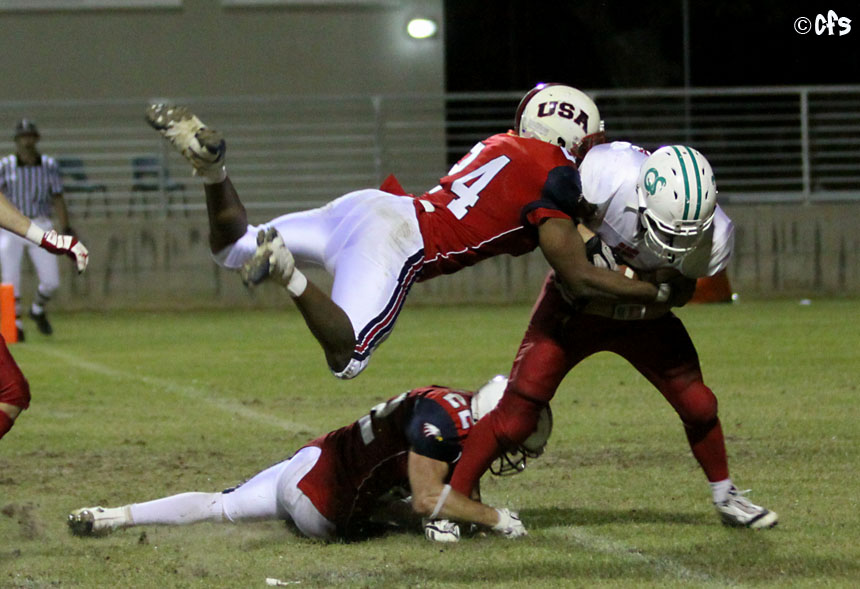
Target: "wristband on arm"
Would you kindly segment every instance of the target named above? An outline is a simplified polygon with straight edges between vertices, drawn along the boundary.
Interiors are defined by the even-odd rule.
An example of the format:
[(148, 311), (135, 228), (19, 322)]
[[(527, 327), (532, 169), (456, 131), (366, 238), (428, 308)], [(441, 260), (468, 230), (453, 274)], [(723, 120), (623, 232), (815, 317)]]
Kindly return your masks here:
[(41, 246), (43, 237), (46, 233), (46, 231), (42, 229), (34, 223), (31, 222), (24, 236), (28, 240), (36, 244), (37, 245)]
[(289, 293), (292, 298), (297, 298), (301, 296), (307, 288), (308, 281), (304, 274), (295, 267), (289, 281), (285, 288)]

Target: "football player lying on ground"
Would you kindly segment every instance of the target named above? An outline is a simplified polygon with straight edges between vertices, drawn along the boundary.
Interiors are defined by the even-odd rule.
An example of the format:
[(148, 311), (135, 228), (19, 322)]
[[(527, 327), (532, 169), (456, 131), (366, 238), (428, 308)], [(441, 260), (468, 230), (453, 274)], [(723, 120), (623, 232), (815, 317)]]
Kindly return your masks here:
[[(253, 256), (283, 248), (283, 265), (272, 269), (292, 297), (324, 352), (329, 367), (338, 378), (354, 378), (365, 368), (374, 349), (390, 334), (412, 284), (462, 269), (499, 254), (522, 255), (539, 247), (562, 281), (578, 296), (600, 295), (629, 302), (646, 303), (670, 298), (671, 286), (631, 280), (588, 264), (574, 220), (584, 215), (579, 176), (574, 162), (603, 137), (599, 112), (588, 95), (564, 85), (540, 85), (523, 98), (515, 116), (515, 130), (494, 135), (475, 145), (433, 188), (419, 197), (407, 194), (394, 179), (381, 188), (353, 191), (318, 209), (283, 215), (258, 226), (249, 225), (246, 211), (225, 169), (225, 143), (220, 133), (204, 125), (188, 108), (155, 103), (147, 111), (147, 119), (191, 164), (197, 174), (203, 177), (210, 228), (210, 249), (219, 265), (237, 270)], [(293, 262), (323, 267), (335, 277), (330, 297), (308, 281)], [(248, 284), (268, 278), (266, 265), (257, 265), (257, 272), (243, 275)]]
[[(37, 245), (51, 254), (69, 256), (75, 263), (79, 274), (86, 269), (88, 262), (88, 250), (76, 237), (69, 235), (60, 235), (55, 230), (45, 231), (16, 209), (0, 191), (0, 227)], [(20, 413), (29, 407), (30, 397), (29, 384), (9, 351), (4, 338), (0, 334), (0, 439), (10, 430)]]
[[(659, 390), (681, 419), (691, 451), (707, 477), (716, 510), (725, 524), (753, 528), (771, 528), (779, 521), (776, 513), (752, 503), (735, 487), (729, 475), (725, 444), (714, 393), (704, 383), (697, 351), (681, 320), (665, 304), (629, 305), (592, 297), (583, 299), (570, 292), (551, 273), (536, 304), (512, 368), (510, 381), (499, 405), (478, 424), (464, 446), (464, 454), (451, 479), (453, 489), (468, 493), (498, 453), (530, 435), (565, 375), (589, 355), (606, 350), (622, 356)], [(651, 154), (626, 142), (616, 142), (591, 148), (581, 166), (584, 197), (598, 208), (588, 227), (597, 234), (587, 245), (595, 263), (621, 270), (675, 275), (674, 284), (687, 284), (687, 300), (692, 296), (697, 277), (712, 276), (726, 267), (733, 249), (733, 225), (716, 202), (717, 190), (711, 166), (698, 150), (679, 145), (663, 147)]]
[[(433, 541), (457, 541), (461, 535), (457, 522), (473, 524), (511, 539), (527, 533), (517, 514), (506, 508), (496, 509), (452, 491), (446, 480), (461, 453), (461, 445), (476, 422), (499, 402), (507, 380), (499, 375), (474, 393), (436, 386), (415, 389), (380, 403), (357, 421), (309, 442), (289, 459), (268, 468), (237, 487), (216, 493), (192, 492), (115, 508), (93, 507), (78, 509), (70, 514), (67, 522), (75, 535), (102, 535), (118, 528), (147, 525), (180, 525), (204, 521), (233, 523), (264, 520), (287, 520), (307, 537), (326, 540), (365, 538), (391, 527), (411, 522), (418, 531), (423, 516), (425, 535)], [(521, 471), (525, 466), (525, 456), (535, 457), (542, 452), (551, 431), (551, 415), (547, 407), (542, 413), (536, 433), (525, 440), (511, 460)], [(396, 500), (398, 489), (402, 489), (411, 494), (411, 499)]]

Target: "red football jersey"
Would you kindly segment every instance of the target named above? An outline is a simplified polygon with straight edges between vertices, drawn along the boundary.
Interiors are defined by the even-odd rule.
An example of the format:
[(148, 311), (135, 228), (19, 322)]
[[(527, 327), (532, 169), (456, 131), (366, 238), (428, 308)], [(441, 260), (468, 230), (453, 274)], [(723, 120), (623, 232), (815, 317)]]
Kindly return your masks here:
[(573, 157), (560, 147), (538, 140), (507, 133), (494, 135), (479, 143), (450, 170), (437, 187), (421, 196), (420, 200), (431, 203), (431, 208), (415, 200), (418, 220), (424, 241), (425, 262), (420, 281), (442, 274), (452, 273), (490, 257), (501, 254), (521, 255), (535, 249), (538, 245), (536, 227), (544, 219), (550, 217), (571, 218), (580, 195), (574, 190), (560, 189), (557, 182), (548, 190), (547, 182), (550, 171), (560, 167), (575, 171)]
[(353, 423), (314, 440), (307, 445), (322, 448), (322, 454), (313, 469), (297, 484), (325, 517), (337, 525), (339, 535), (348, 537), (361, 534), (363, 526), (376, 506), (378, 499), (397, 486), (408, 490), (407, 456), (410, 450), (437, 460), (453, 463), (459, 460), (463, 442), (473, 424), (470, 403), (472, 393), (438, 386), (431, 386), (404, 393), (376, 406), (366, 415)]

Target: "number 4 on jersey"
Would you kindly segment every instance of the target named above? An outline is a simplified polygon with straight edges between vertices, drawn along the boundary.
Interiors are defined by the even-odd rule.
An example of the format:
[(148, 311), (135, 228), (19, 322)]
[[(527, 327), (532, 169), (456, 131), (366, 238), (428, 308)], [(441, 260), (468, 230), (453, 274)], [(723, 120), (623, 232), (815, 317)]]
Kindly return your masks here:
[[(462, 219), (478, 201), (480, 197), (480, 193), (492, 180), (510, 161), (509, 156), (499, 156), (480, 167), (454, 181), (451, 186), (451, 191), (458, 197), (450, 202), (447, 206), (457, 219)], [(484, 144), (478, 143), (464, 159), (453, 167), (449, 173), (450, 175), (458, 172), (474, 160), (483, 148)]]

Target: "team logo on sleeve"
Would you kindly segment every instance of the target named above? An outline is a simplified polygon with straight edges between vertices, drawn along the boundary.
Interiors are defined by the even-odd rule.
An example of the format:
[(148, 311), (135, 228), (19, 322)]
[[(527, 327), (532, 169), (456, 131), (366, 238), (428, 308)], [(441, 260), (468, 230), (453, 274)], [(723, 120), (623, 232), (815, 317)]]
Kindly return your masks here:
[(438, 442), (443, 440), (442, 432), (438, 427), (431, 423), (425, 422), (422, 430), (425, 437), (434, 437)]

